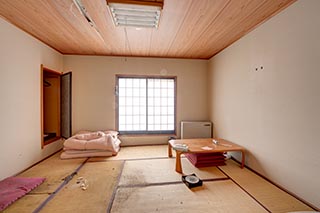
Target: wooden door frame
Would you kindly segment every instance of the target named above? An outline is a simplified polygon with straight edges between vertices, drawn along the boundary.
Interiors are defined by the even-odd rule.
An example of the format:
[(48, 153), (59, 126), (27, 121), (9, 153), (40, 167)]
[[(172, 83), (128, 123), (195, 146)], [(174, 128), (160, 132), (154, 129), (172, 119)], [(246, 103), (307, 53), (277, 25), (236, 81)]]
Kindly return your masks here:
[[(60, 139), (61, 137), (61, 131), (60, 133), (61, 125), (60, 117), (61, 111), (60, 113), (60, 108), (59, 106), (58, 109), (58, 131), (57, 137), (44, 141), (44, 88), (43, 84), (44, 78), (44, 72), (48, 72), (58, 76), (59, 78), (59, 83), (60, 84), (60, 77), (63, 73), (47, 68), (42, 64), (41, 63), (40, 72), (40, 100), (41, 120), (41, 149), (43, 149), (45, 145), (47, 145)], [(61, 86), (59, 85), (58, 89), (58, 94), (59, 98), (58, 99), (58, 104), (60, 107), (60, 98), (61, 94), (60, 87)]]

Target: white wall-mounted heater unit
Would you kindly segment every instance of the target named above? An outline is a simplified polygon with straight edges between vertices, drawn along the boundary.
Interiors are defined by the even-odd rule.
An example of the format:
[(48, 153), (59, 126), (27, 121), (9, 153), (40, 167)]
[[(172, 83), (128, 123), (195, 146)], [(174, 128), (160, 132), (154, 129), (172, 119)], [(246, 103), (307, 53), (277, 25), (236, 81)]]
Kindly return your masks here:
[(210, 122), (189, 121), (181, 121), (181, 139), (200, 138), (211, 138), (212, 136), (212, 123)]

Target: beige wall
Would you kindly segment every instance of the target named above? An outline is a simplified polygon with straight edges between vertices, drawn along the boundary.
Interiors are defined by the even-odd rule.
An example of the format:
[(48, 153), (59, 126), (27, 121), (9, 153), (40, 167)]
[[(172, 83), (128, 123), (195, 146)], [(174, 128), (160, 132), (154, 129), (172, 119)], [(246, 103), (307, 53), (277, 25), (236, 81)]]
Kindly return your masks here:
[(0, 81), (0, 133), (1, 137), (0, 142), (1, 146), (0, 151), (0, 180), (8, 176), (10, 176), (24, 169), (52, 153), (61, 147), (61, 143), (50, 144), (41, 150), (40, 106), (40, 65), (43, 64), (49, 68), (61, 70), (63, 61), (62, 55), (53, 50), (2, 19), (0, 19)]
[[(209, 89), (211, 118), (215, 125), (215, 133), (220, 137), (225, 138), (242, 145), (248, 149), (247, 165), (256, 170), (300, 197), (320, 208), (320, 156), (319, 152), (320, 148), (319, 136), (320, 130), (320, 94), (320, 72), (319, 68), (320, 50), (320, 15), (319, 11), (320, 1), (316, 0), (302, 1), (297, 2), (238, 41), (210, 60), (209, 65)], [(260, 69), (255, 71), (256, 66)]]
[[(73, 133), (85, 129), (93, 130), (110, 129), (115, 129), (115, 97), (114, 93), (115, 83), (115, 74), (162, 75), (177, 76), (177, 123), (178, 137), (180, 134), (179, 122), (182, 120), (208, 120), (207, 87), (207, 60), (201, 60), (166, 59), (146, 58), (133, 58), (115, 57), (93, 56), (64, 56), (64, 71), (72, 71), (73, 75), (73, 105), (72, 109), (73, 125)], [(126, 145), (140, 144), (163, 143), (167, 142), (168, 137), (134, 137), (122, 137), (123, 144)]]

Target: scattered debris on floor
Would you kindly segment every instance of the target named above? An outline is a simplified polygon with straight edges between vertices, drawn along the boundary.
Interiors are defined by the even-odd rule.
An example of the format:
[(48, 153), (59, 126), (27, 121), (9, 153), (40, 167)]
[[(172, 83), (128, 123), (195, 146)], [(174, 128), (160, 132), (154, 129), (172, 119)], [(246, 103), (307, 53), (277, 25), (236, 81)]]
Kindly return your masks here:
[(80, 184), (80, 188), (83, 190), (86, 190), (87, 189), (89, 185), (87, 179), (86, 179), (83, 177), (79, 177), (78, 179), (77, 177), (77, 182), (75, 183)]

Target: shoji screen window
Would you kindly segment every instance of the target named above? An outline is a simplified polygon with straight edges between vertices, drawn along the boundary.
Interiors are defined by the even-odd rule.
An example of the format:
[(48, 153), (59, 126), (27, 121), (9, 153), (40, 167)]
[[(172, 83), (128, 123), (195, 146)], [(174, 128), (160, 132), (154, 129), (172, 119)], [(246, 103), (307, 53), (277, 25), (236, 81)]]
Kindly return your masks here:
[(117, 117), (118, 129), (121, 134), (175, 134), (176, 90), (176, 77), (140, 77), (117, 76), (117, 98), (118, 104)]

